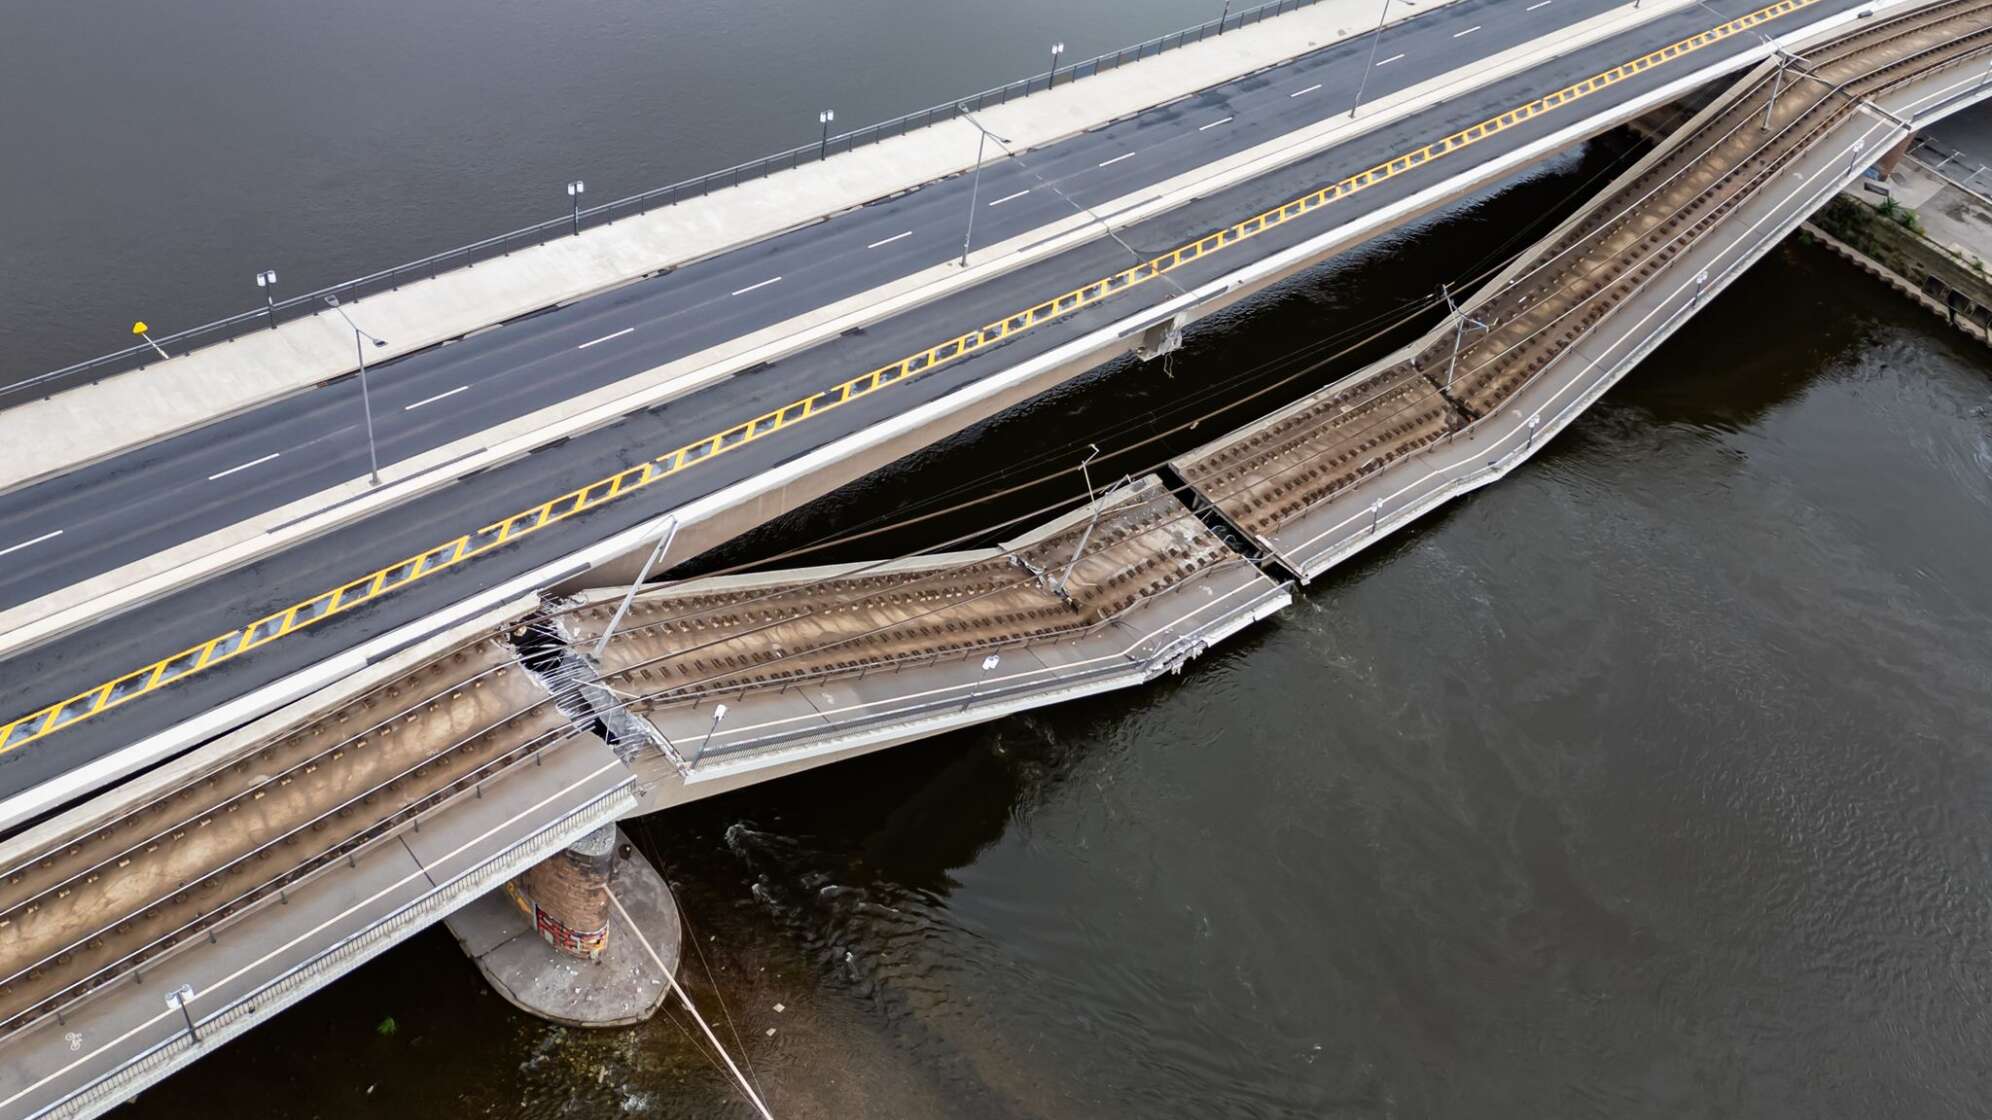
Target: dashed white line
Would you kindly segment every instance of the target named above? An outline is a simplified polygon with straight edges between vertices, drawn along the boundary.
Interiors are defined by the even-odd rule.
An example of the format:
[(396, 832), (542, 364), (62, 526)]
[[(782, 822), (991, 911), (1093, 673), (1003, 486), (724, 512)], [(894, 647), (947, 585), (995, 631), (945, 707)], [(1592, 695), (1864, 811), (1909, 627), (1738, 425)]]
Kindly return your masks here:
[(1477, 31), (1481, 29), (1483, 25), (1476, 25), (1453, 34), (1452, 38), (1459, 38)]
[(1402, 59), (1406, 56), (1403, 52), (1378, 61), (1374, 66), (1381, 67)]
[(1229, 116), (1220, 120), (1214, 121), (1199, 127), (1198, 131), (1204, 131), (1228, 123), (1235, 118)]
[(912, 236), (914, 231), (909, 230), (898, 234), (869, 244), (865, 247), (868, 249), (876, 248)]
[(405, 411), (410, 411), (468, 390), (469, 386), (465, 385), (403, 407)]
[(260, 458), (225, 470), (209, 476), (208, 480), (213, 481), (221, 478), (275, 459), (280, 456), (281, 452), (274, 452)]
[(584, 349), (622, 336), (633, 332), (635, 328), (629, 327), (578, 345), (576, 349)]
[(57, 537), (63, 534), (64, 530), (59, 529), (52, 532), (4, 549), (0, 549), (0, 557), (8, 554)]
[(1319, 82), (1306, 88), (1292, 92), (1288, 95), (1290, 99), (1295, 98), (1318, 90), (1323, 87)]
[(1550, 4), (1553, 0), (1537, 0), (1539, 1), (1526, 7), (1524, 11), (1533, 11)]
[(1096, 166), (1103, 167), (1108, 166), (1134, 157), (1138, 153), (1130, 152), (1109, 159), (1101, 162)]
[(731, 295), (736, 296), (750, 292), (777, 282), (781, 280), (782, 276), (777, 276), (766, 280), (732, 292)]
[(993, 207), (1015, 199), (1031, 193), (1029, 189), (1025, 189), (992, 201), (988, 205)]

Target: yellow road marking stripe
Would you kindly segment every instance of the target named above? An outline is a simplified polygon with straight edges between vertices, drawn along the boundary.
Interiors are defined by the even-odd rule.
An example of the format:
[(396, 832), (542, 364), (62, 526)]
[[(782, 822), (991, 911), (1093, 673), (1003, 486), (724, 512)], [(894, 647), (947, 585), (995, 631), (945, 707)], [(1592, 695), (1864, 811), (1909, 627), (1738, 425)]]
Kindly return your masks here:
[[(6, 753), (296, 631), (355, 608), (434, 573), (452, 568), (514, 540), (643, 488), (726, 451), (948, 363), (976, 349), (1070, 314), (1328, 203), (1346, 197), (1647, 70), (1813, 4), (1820, 0), (1781, 0), (1557, 90), (1143, 262), (941, 344), (665, 454), (441, 545), (114, 680), (0, 725), (0, 753)], [(144, 676), (146, 683), (121, 692), (117, 686)], [(302, 609), (323, 599), (325, 609), (307, 613)]]

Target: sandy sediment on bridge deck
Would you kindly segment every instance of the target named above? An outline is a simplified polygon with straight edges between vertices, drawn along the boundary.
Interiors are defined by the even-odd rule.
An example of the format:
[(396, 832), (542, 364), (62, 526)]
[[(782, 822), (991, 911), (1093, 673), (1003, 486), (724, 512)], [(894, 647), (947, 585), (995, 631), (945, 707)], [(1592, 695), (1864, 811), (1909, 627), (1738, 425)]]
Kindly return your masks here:
[(488, 764), (521, 748), (550, 743), (568, 722), (504, 636), (487, 630), (394, 670), (394, 676), (332, 704), (307, 705), (257, 726), (250, 748), (178, 779), (171, 789), (100, 821), (91, 832), (12, 865), (0, 882), (0, 1022), (72, 987), (86, 988), (168, 951), (191, 929), (239, 913), (313, 870), (325, 858), (373, 840), (382, 823), (416, 810)]
[[(1104, 498), (1098, 523), (1086, 507), (1000, 547), (895, 560), (688, 581), (641, 594), (600, 660), (601, 673), (610, 684), (659, 699), (685, 699), (761, 685), (863, 672), (893, 664), (1063, 639), (1096, 629), (1162, 589), (1217, 564), (1245, 562), (1151, 476)], [(586, 595), (560, 618), (580, 647), (591, 646), (617, 605), (613, 588)]]

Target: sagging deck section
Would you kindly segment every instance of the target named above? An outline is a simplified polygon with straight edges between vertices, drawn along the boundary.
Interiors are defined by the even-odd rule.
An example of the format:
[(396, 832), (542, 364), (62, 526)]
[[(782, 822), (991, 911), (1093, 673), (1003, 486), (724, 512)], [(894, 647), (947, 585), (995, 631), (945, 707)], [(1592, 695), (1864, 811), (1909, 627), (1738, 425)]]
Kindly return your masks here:
[(285, 901), (286, 892), (315, 873), (410, 825), (428, 810), (558, 742), (569, 733), (569, 722), (545, 687), (533, 679), (504, 635), (484, 634), (341, 706), (315, 714), (243, 756), (105, 822), (89, 834), (16, 863), (0, 882), (0, 1034), (140, 971), (256, 908)]
[(1418, 510), (1502, 475), (1554, 432), (1541, 427), (1543, 387), (1602, 373), (1621, 375), (1649, 345), (1621, 352), (1622, 331), (1664, 314), (1652, 333), (1662, 338), (1733, 273), (1711, 279), (1703, 263), (1727, 217), (1780, 193), (1779, 174), (1812, 151), (1870, 97), (1986, 52), (1989, 16), (1983, 4), (1957, 0), (1886, 20), (1811, 50), (1781, 71), (1768, 62), (1497, 276), (1418, 342), (1346, 379), (1174, 461), (1199, 496), (1304, 581), (1360, 550), (1415, 503)]
[[(642, 593), (601, 658), (601, 678), (652, 730), (657, 752), (636, 762), (691, 782), (793, 759), (797, 752), (829, 753), (897, 742), (1077, 694), (1133, 685), (1177, 666), (1238, 628), (1287, 604), (1287, 591), (1223, 542), (1152, 476), (1124, 486), (1031, 533), (993, 548), (893, 561), (690, 581)], [(583, 597), (558, 615), (577, 648), (590, 648), (617, 606), (618, 592), (609, 588)]]

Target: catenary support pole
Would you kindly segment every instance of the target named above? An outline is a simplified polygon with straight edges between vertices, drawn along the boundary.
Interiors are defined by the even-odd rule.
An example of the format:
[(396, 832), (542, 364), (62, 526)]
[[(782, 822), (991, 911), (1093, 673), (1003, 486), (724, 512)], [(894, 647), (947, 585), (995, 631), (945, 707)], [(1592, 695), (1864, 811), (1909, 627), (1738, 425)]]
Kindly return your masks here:
[(593, 659), (599, 663), (608, 643), (625, 616), (641, 586), (648, 578), (659, 559), (666, 553), (678, 530), (678, 522), (675, 516), (668, 520), (655, 547), (646, 560), (604, 630), (592, 652)]

